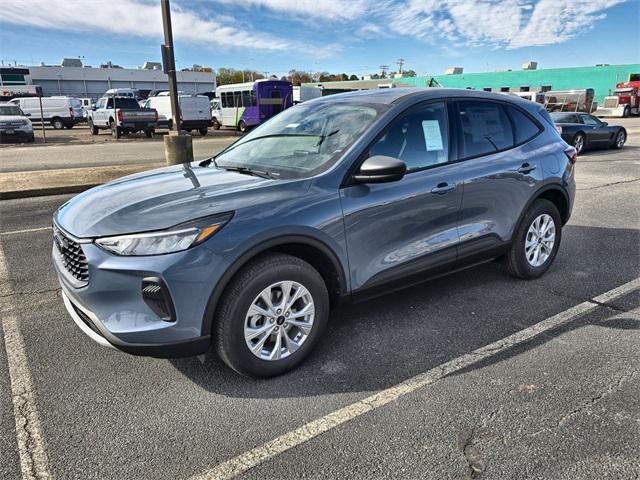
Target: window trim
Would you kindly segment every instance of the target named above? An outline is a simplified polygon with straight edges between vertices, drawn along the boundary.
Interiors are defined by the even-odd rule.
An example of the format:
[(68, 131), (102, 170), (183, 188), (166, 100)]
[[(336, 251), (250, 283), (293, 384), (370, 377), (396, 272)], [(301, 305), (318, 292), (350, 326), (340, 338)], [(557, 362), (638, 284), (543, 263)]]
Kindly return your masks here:
[(453, 156), (454, 148), (457, 154), (457, 147), (453, 141), (452, 130), (452, 122), (449, 105), (452, 102), (447, 98), (438, 98), (420, 102), (409, 106), (394, 116), (374, 138), (374, 139), (365, 146), (355, 160), (348, 169), (341, 183), (340, 188), (344, 188), (355, 185), (353, 177), (364, 161), (369, 158), (368, 154), (373, 145), (375, 145), (401, 117), (411, 112), (432, 104), (439, 103), (443, 105), (448, 132), (448, 161), (428, 166), (406, 172), (405, 176), (424, 171), (449, 165), (454, 163)]
[[(455, 163), (484, 157), (504, 152), (521, 146), (533, 140), (539, 136), (545, 131), (545, 127), (530, 114), (512, 102), (508, 102), (491, 99), (477, 98), (470, 98), (458, 97), (452, 100), (452, 105), (456, 134), (457, 144), (456, 151), (458, 154), (463, 151), (462, 140), (463, 142), (462, 127), (459, 115), (455, 115), (460, 111), (457, 105), (461, 102), (481, 102), (499, 104), (504, 110), (505, 114), (511, 123), (514, 145), (498, 150), (477, 155), (465, 157), (458, 156), (457, 159), (449, 162)], [(515, 130), (513, 120), (509, 114), (506, 106), (510, 106), (517, 109), (531, 120), (539, 129), (538, 133), (532, 137), (520, 143), (515, 144)]]

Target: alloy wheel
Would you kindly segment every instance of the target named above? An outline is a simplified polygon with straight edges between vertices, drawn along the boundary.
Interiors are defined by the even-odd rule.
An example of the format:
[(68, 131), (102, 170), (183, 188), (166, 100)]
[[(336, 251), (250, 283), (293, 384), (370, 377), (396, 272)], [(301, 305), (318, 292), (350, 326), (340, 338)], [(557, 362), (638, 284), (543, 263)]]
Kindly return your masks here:
[(574, 149), (575, 147), (577, 153), (581, 152), (584, 146), (584, 139), (582, 135), (577, 135), (574, 140)]
[(551, 255), (555, 244), (556, 232), (555, 222), (551, 216), (547, 214), (542, 214), (535, 218), (528, 230), (525, 239), (525, 253), (528, 263), (534, 267), (539, 267), (544, 264)]
[(621, 131), (617, 134), (616, 144), (618, 148), (622, 148), (624, 146), (626, 139), (625, 133)]
[(292, 281), (282, 281), (273, 284), (263, 290), (253, 301), (246, 315), (244, 325), (244, 333), (246, 345), (255, 356), (263, 360), (272, 361), (279, 360), (287, 357), (299, 349), (308, 338), (312, 330), (315, 314), (314, 302), (311, 293), (300, 283)]

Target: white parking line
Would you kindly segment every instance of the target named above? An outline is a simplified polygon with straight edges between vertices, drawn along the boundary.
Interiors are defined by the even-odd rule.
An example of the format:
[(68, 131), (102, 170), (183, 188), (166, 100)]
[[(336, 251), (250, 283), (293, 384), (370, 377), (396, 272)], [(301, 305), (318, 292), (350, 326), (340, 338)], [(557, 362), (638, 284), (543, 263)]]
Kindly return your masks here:
[(487, 358), (491, 357), (533, 338), (549, 330), (556, 328), (592, 311), (600, 306), (599, 304), (616, 299), (640, 287), (640, 277), (623, 285), (575, 306), (509, 336), (445, 363), (396, 385), (328, 414), (222, 463), (203, 473), (192, 477), (192, 480), (217, 480), (230, 479), (268, 460), (357, 417), (388, 404), (401, 397), (433, 383), (452, 373), (461, 370)]
[(50, 226), (46, 227), (41, 227), (29, 229), (19, 230), (4, 232), (0, 232), (0, 236), (6, 236), (20, 234), (36, 232), (43, 231), (51, 230), (53, 228)]
[[(18, 447), (22, 477), (25, 480), (47, 479), (51, 478), (48, 467), (48, 460), (41, 430), (36, 401), (23, 338), (19, 329), (16, 315), (5, 307), (1, 313), (2, 317), (1, 322), (4, 333), (4, 339), (9, 373)], [(0, 243), (0, 282), (6, 283), (2, 290), (2, 295), (9, 295), (13, 292), (8, 280), (9, 277), (2, 245)]]

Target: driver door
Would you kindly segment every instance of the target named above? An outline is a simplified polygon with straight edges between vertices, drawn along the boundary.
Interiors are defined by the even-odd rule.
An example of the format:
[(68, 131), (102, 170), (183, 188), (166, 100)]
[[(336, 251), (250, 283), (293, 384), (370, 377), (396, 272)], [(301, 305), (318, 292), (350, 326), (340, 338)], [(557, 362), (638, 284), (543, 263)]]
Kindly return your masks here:
[(587, 134), (587, 139), (589, 144), (594, 145), (594, 144), (601, 145), (610, 141), (610, 134), (608, 130), (598, 118), (588, 114), (578, 114)]
[(407, 164), (407, 173), (401, 180), (387, 183), (348, 183), (340, 192), (343, 211), (353, 293), (401, 278), (411, 281), (411, 275), (426, 271), (440, 273), (451, 269), (456, 262), (458, 241), (457, 218), (462, 199), (462, 186), (459, 173), (460, 165), (449, 163), (449, 125), (444, 101), (416, 106), (395, 120), (372, 145), (361, 160), (374, 155), (385, 155), (401, 159)]

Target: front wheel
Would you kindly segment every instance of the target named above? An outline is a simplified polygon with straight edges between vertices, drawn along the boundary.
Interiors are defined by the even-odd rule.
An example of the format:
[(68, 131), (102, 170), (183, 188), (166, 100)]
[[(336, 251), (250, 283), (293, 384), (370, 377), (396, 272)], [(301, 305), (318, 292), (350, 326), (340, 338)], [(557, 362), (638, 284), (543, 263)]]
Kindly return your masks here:
[(543, 199), (537, 199), (527, 211), (518, 227), (511, 246), (505, 258), (505, 267), (508, 273), (518, 278), (527, 279), (537, 278), (546, 272), (555, 259), (561, 240), (561, 219), (557, 207), (550, 201)]
[(88, 123), (91, 135), (98, 135), (99, 133), (99, 129), (94, 125), (92, 120), (89, 120)]
[(201, 136), (206, 136), (208, 132), (208, 128), (201, 128), (200, 127), (199, 132)]
[(320, 338), (327, 324), (329, 309), (328, 293), (322, 277), (310, 264), (296, 257), (283, 254), (269, 254), (260, 257), (241, 270), (232, 281), (225, 291), (215, 321), (215, 345), (220, 358), (230, 367), (241, 374), (253, 377), (267, 377), (276, 376), (292, 369), (307, 357)]
[(578, 132), (575, 136), (573, 140), (573, 145), (576, 150), (576, 154), (580, 154), (584, 148), (585, 144), (585, 136), (582, 132)]
[(626, 105), (623, 111), (623, 118), (626, 118), (630, 116), (631, 112), (630, 106)]
[(212, 125), (215, 130), (219, 130), (221, 126), (221, 125), (217, 119), (215, 117), (212, 121)]
[(52, 119), (51, 124), (55, 130), (60, 130), (64, 128), (64, 124), (62, 120), (61, 119), (56, 117), (57, 118)]
[(617, 133), (611, 146), (611, 148), (618, 149), (624, 148), (623, 147), (626, 142), (626, 132), (623, 130), (619, 130)]

